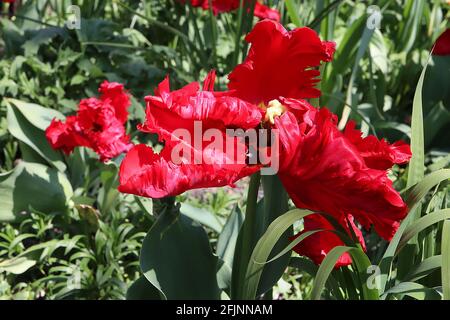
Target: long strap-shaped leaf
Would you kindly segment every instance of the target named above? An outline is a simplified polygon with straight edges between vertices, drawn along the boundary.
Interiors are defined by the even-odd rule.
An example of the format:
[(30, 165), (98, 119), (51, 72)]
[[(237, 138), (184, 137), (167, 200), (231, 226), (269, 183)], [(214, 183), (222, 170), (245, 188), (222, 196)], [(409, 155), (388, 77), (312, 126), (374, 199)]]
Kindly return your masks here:
[(423, 69), (418, 82), (414, 96), (412, 113), (411, 126), (411, 145), (412, 157), (409, 163), (408, 170), (408, 174), (407, 187), (410, 187), (423, 179), (424, 175), (424, 140), (423, 119), (422, 96), (422, 91), (425, 75), (429, 61), (429, 57), (427, 63)]
[(418, 280), (426, 276), (427, 276), (436, 270), (441, 268), (442, 264), (442, 256), (440, 255), (436, 255), (431, 257), (424, 260), (416, 266), (412, 268), (403, 280), (413, 282)]
[(298, 13), (298, 9), (292, 0), (285, 0), (285, 4), (287, 11), (289, 17), (292, 22), (296, 27), (300, 27), (301, 25), (301, 21)]
[(378, 300), (379, 296), (379, 293), (377, 289), (368, 287), (369, 267), (371, 266), (371, 262), (367, 256), (360, 248), (343, 246), (337, 246), (330, 251), (322, 262), (316, 275), (311, 294), (311, 299), (316, 300), (320, 299), (321, 294), (330, 275), (337, 261), (341, 255), (347, 252), (351, 254), (354, 266), (355, 266), (359, 274), (362, 285), (363, 293), (363, 299), (368, 300)]
[(407, 193), (407, 203), (409, 210), (409, 214), (404, 220), (391, 241), (379, 265), (381, 269), (381, 291), (383, 293), (389, 280), (391, 271), (393, 258), (397, 251), (397, 247), (404, 231), (406, 227), (419, 217), (415, 211), (419, 202), (431, 188), (431, 184), (435, 185), (448, 178), (441, 179), (437, 173), (433, 173), (428, 178), (423, 179), (424, 173), (424, 144), (423, 121), (422, 98), (422, 92), (423, 84), (427, 67), (430, 60), (430, 55), (425, 66), (422, 71), (416, 89), (413, 102), (411, 133), (411, 146), (413, 155), (408, 167)]
[(400, 296), (400, 298), (404, 296), (408, 296), (413, 298), (417, 300), (439, 300), (440, 296), (439, 292), (435, 289), (426, 287), (421, 284), (413, 282), (401, 282), (387, 291), (383, 294), (382, 299), (386, 299), (390, 295), (395, 295)]
[(418, 202), (434, 187), (444, 181), (450, 179), (450, 169), (442, 169), (432, 173), (428, 175), (418, 183), (405, 191), (406, 203), (411, 211)]
[(267, 230), (258, 242), (252, 254), (248, 265), (243, 288), (243, 299), (255, 299), (259, 283), (265, 262), (267, 261), (272, 250), (277, 242), (286, 230), (295, 222), (312, 213), (311, 211), (306, 210), (294, 209), (286, 213), (279, 217), (270, 224)]
[(398, 252), (397, 248), (404, 232), (408, 225), (412, 223), (413, 217), (411, 214), (414, 210), (419, 202), (433, 187), (446, 180), (450, 179), (450, 169), (444, 169), (434, 172), (427, 176), (420, 182), (406, 191), (406, 202), (410, 210), (410, 214), (405, 219), (397, 231), (386, 250), (386, 251), (381, 260), (379, 265), (381, 270), (381, 288), (380, 292), (383, 293), (388, 282), (393, 259), (397, 251)]
[(371, 39), (375, 29), (370, 29), (366, 27), (363, 32), (360, 44), (357, 53), (347, 89), (346, 99), (346, 103), (342, 112), (341, 119), (339, 122), (338, 127), (341, 131), (344, 129), (349, 118), (352, 108), (348, 106), (353, 106), (353, 85), (357, 76), (360, 62), (362, 59), (366, 51), (370, 44)]
[(428, 214), (422, 217), (406, 228), (402, 236), (398, 246), (396, 252), (397, 253), (405, 246), (407, 242), (417, 235), (418, 233), (434, 224), (445, 220), (450, 218), (450, 208), (436, 211)]
[(330, 251), (322, 262), (316, 275), (314, 283), (311, 294), (311, 300), (319, 300), (322, 292), (325, 286), (326, 282), (330, 275), (337, 261), (341, 255), (347, 252), (352, 248), (344, 246), (339, 246), (334, 248)]

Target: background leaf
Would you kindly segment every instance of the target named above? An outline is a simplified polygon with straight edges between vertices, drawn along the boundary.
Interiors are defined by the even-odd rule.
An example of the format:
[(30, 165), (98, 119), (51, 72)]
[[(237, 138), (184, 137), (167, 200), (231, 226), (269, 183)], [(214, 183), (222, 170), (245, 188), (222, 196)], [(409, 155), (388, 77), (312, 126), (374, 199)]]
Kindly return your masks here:
[(141, 253), (140, 264), (146, 278), (154, 286), (168, 299), (219, 299), (220, 293), (216, 277), (218, 258), (212, 254), (207, 235), (202, 227), (187, 217), (175, 212), (165, 211), (158, 219), (149, 231), (144, 240)]
[(57, 151), (53, 150), (47, 141), (45, 135), (45, 129), (51, 122), (51, 116), (62, 117), (55, 111), (49, 112), (47, 108), (14, 100), (7, 100), (11, 102), (7, 107), (8, 130), (13, 136), (27, 145), (50, 164), (59, 170), (64, 171), (66, 167), (63, 161), (62, 155)]
[(126, 298), (128, 300), (161, 300), (160, 292), (148, 281), (145, 276), (141, 276), (128, 288)]
[(55, 169), (40, 164), (32, 163), (20, 162), (13, 171), (0, 175), (0, 203), (3, 203), (0, 207), (0, 220), (5, 221), (15, 220), (22, 211), (27, 211), (31, 208), (45, 212), (65, 212), (68, 207), (68, 203), (73, 193), (70, 183), (65, 175)]

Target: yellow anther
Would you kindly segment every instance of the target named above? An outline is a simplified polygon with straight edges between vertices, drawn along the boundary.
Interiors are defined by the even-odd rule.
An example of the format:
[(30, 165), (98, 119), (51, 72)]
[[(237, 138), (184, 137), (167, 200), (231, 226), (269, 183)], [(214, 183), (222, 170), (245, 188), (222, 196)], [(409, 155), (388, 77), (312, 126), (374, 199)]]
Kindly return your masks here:
[(266, 111), (265, 118), (266, 123), (268, 120), (273, 125), (275, 121), (275, 117), (281, 116), (286, 110), (286, 107), (283, 105), (277, 100), (271, 100), (268, 104), (267, 108), (264, 104), (263, 109), (267, 110)]

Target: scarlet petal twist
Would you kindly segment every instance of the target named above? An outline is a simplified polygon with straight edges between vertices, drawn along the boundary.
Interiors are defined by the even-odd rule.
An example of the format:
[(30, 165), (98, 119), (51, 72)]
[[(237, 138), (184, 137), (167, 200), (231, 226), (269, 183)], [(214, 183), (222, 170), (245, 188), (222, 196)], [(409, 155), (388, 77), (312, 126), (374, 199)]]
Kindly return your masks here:
[(281, 99), (282, 103), (287, 106), (288, 111), (276, 119), (274, 127), (280, 129), (280, 167), (279, 176), (291, 198), (298, 207), (331, 214), (339, 220), (350, 214), (368, 229), (373, 225), (378, 234), (387, 240), (391, 239), (407, 212), (407, 207), (387, 176), (387, 171), (394, 163), (401, 164), (406, 163), (411, 157), (409, 146), (401, 142), (391, 145), (372, 136), (363, 139), (352, 123), (343, 134), (337, 127), (337, 117), (325, 108), (317, 109), (302, 101), (298, 102), (292, 99)]
[(88, 146), (90, 143), (87, 138), (83, 135), (76, 116), (67, 116), (65, 123), (57, 119), (54, 119), (46, 130), (46, 137), (53, 149), (60, 149), (67, 154), (71, 153), (75, 147), (80, 146)]
[(331, 61), (335, 50), (334, 42), (321, 41), (316, 32), (308, 28), (298, 28), (289, 32), (280, 24), (273, 21), (265, 20), (256, 24), (252, 31), (246, 37), (246, 41), (251, 44), (250, 50), (244, 62), (236, 67), (228, 77), (230, 81), (228, 85), (229, 89), (234, 91), (237, 97), (255, 104), (264, 103), (283, 97), (302, 99), (320, 97), (320, 91), (314, 87), (318, 80), (317, 77), (321, 74), (318, 70), (313, 68), (319, 66), (322, 61)]
[[(238, 137), (227, 136), (226, 128), (240, 128), (245, 129), (254, 127), (261, 121), (261, 112), (259, 108), (239, 99), (210, 91), (199, 91), (200, 85), (195, 82), (190, 84), (179, 90), (170, 91), (168, 77), (155, 89), (155, 95), (146, 97), (147, 106), (145, 123), (138, 127), (142, 131), (158, 134), (160, 141), (164, 143), (164, 148), (158, 155), (150, 147), (143, 145), (136, 146), (128, 152), (121, 165), (119, 191), (155, 198), (176, 195), (190, 189), (231, 185), (241, 178), (259, 170), (259, 166), (246, 164), (244, 159), (237, 161), (240, 149), (245, 156), (246, 146)], [(220, 136), (213, 138), (221, 141), (218, 148), (211, 148), (209, 141), (201, 141), (203, 136), (210, 129), (216, 129)], [(211, 89), (215, 77), (210, 75), (205, 82), (205, 88)], [(196, 132), (196, 124), (201, 124), (200, 132)]]
[(99, 90), (101, 94), (100, 98), (90, 98), (81, 100), (79, 104), (79, 108), (76, 115), (67, 117), (65, 122), (54, 119), (46, 130), (46, 136), (51, 146), (55, 149), (60, 149), (67, 154), (71, 153), (75, 147), (82, 146), (92, 148), (100, 157), (100, 161), (106, 161), (117, 156), (121, 153), (129, 150), (132, 146), (126, 133), (124, 124), (127, 120), (128, 115), (127, 110), (130, 104), (129, 96), (125, 91), (123, 85), (118, 83), (111, 83), (106, 81), (101, 84)]
[(128, 118), (128, 107), (131, 105), (129, 95), (125, 92), (124, 87), (122, 84), (115, 82), (110, 82), (104, 81), (100, 86), (99, 91), (101, 94), (100, 99), (106, 102), (107, 100), (111, 104), (114, 109), (115, 113), (115, 118), (117, 118), (120, 122), (125, 123)]

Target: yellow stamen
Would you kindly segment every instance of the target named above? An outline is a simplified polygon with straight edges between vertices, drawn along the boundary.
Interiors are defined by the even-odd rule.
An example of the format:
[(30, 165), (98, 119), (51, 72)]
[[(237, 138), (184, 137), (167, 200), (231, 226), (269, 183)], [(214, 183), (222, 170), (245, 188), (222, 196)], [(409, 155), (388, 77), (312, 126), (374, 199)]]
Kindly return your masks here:
[(262, 102), (259, 106), (266, 111), (265, 118), (265, 122), (269, 121), (272, 125), (273, 125), (275, 121), (275, 117), (281, 116), (286, 110), (286, 107), (283, 105), (277, 100), (271, 100), (266, 107)]

